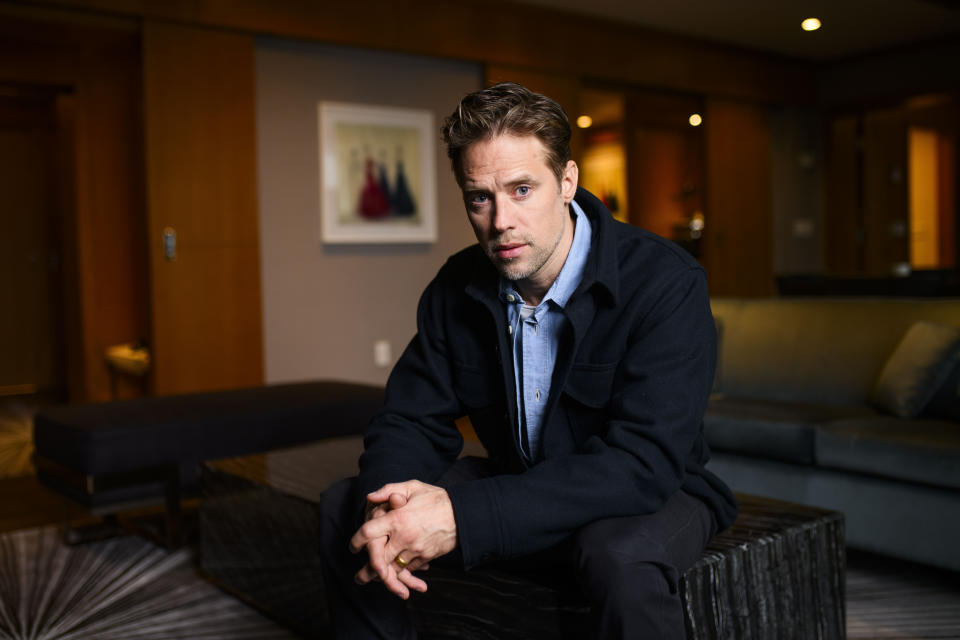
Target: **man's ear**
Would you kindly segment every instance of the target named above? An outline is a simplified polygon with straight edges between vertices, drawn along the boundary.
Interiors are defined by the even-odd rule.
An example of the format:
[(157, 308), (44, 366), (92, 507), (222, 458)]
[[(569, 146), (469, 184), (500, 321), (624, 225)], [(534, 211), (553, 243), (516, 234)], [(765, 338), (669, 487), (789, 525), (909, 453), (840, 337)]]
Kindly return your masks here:
[(572, 160), (568, 160), (561, 177), (561, 192), (563, 200), (568, 205), (573, 199), (577, 189), (579, 176), (579, 170), (577, 164)]

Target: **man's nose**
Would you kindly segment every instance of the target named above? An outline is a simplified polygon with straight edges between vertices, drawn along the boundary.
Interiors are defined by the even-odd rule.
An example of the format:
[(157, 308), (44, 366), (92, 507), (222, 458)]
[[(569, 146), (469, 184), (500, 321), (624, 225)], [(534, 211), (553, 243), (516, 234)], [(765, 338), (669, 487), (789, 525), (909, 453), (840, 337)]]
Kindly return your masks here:
[(515, 204), (510, 201), (509, 198), (499, 197), (494, 199), (492, 215), (492, 224), (494, 229), (499, 233), (509, 230), (515, 226), (518, 212)]

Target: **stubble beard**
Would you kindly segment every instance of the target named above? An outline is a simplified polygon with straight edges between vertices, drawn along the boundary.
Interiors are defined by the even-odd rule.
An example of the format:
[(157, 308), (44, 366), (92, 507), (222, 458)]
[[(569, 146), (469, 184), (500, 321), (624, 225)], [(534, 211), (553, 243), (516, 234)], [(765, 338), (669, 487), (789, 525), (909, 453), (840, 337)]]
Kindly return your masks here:
[[(521, 257), (504, 259), (497, 257), (492, 247), (503, 242), (500, 238), (489, 242), (486, 248), (486, 253), (498, 271), (506, 279), (513, 282), (527, 279), (538, 273), (555, 253), (563, 238), (567, 220), (565, 219), (556, 237), (549, 248), (534, 244), (531, 240), (526, 239), (522, 240), (532, 252), (527, 263), (523, 263)], [(510, 243), (518, 241), (511, 238)]]

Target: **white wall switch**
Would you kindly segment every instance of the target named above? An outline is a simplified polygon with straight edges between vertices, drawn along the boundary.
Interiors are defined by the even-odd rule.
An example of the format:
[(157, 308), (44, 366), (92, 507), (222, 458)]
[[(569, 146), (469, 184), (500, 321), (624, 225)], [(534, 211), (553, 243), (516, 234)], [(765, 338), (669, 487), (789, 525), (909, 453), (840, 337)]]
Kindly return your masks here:
[(375, 366), (382, 368), (389, 367), (392, 363), (392, 351), (390, 342), (387, 340), (378, 340), (374, 342), (374, 360)]

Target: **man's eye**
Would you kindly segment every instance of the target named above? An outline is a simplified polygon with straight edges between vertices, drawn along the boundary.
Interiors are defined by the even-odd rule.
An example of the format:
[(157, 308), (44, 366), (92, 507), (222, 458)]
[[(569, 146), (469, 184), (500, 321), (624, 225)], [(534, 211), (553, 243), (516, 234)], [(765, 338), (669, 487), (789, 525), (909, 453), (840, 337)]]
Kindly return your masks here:
[(531, 187), (523, 185), (516, 188), (516, 194), (521, 197), (525, 197), (529, 195), (531, 191)]
[(487, 194), (475, 194), (471, 197), (470, 202), (475, 205), (485, 204), (488, 200)]

